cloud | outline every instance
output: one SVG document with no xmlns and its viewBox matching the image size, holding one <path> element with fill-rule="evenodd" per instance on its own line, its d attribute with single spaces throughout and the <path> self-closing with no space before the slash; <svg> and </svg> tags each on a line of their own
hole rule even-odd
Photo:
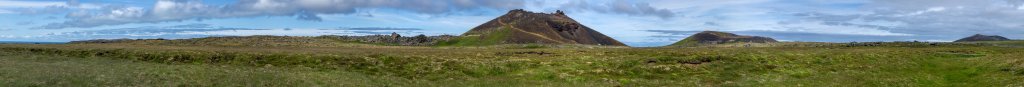
<svg viewBox="0 0 1024 87">
<path fill-rule="evenodd" d="M 152 26 L 137 27 L 127 28 L 105 29 L 99 30 L 92 30 L 69 32 L 55 33 L 51 35 L 69 35 L 80 36 L 89 35 L 93 36 L 104 35 L 117 35 L 140 36 L 157 36 L 167 34 L 192 33 L 190 32 L 201 32 L 224 31 L 252 30 L 272 30 L 270 29 L 262 29 L 240 28 L 233 28 L 215 27 L 208 24 L 187 24 L 183 25 L 179 25 L 158 27 Z"/>
<path fill-rule="evenodd" d="M 172 26 L 168 26 L 165 28 L 212 28 L 210 24 L 195 23 L 193 24 L 178 25 Z"/>
<path fill-rule="evenodd" d="M 14 23 L 17 25 L 28 25 L 35 24 L 35 22 L 29 21 L 22 21 L 24 22 L 20 22 Z"/>
<path fill-rule="evenodd" d="M 390 34 L 394 32 L 377 31 L 353 31 L 354 33 L 369 34 L 379 35 L 384 34 Z"/>
<path fill-rule="evenodd" d="M 1002 35 L 1011 38 L 1024 38 L 1024 21 L 1019 21 L 1024 19 L 1024 10 L 1019 9 L 1024 7 L 1024 0 L 847 0 L 843 1 L 825 0 L 732 0 L 728 1 L 714 0 L 690 0 L 686 1 L 673 0 L 651 2 L 654 7 L 671 9 L 684 17 L 671 19 L 676 21 L 655 21 L 654 23 L 666 23 L 650 28 L 646 26 L 637 26 L 647 29 L 666 29 L 684 31 L 698 31 L 702 29 L 714 29 L 722 31 L 764 31 L 762 32 L 750 32 L 753 36 L 758 33 L 775 34 L 784 39 L 800 41 L 898 41 L 919 40 L 942 41 L 954 40 L 977 33 L 984 34 Z M 652 37 L 664 37 L 664 33 L 659 36 Z"/>
<path fill-rule="evenodd" d="M 1012 38 L 1021 34 L 1022 28 L 1013 29 L 1013 27 L 1024 27 L 1024 23 L 1015 23 L 1021 21 L 1007 21 L 1006 23 L 986 22 L 986 20 L 1004 20 L 1002 18 L 1016 18 L 1010 13 L 1019 12 L 1018 8 L 1024 3 L 1010 4 L 1002 0 L 971 1 L 967 0 L 951 1 L 946 0 L 888 1 L 853 0 L 849 1 L 807 0 L 733 0 L 729 1 L 713 0 L 669 0 L 677 3 L 635 1 L 630 3 L 651 3 L 650 8 L 667 9 L 678 16 L 665 20 L 649 20 L 644 17 L 622 17 L 622 13 L 606 10 L 612 1 L 607 2 L 591 0 L 589 1 L 547 1 L 555 3 L 532 3 L 536 4 L 554 4 L 554 6 L 542 5 L 530 5 L 539 6 L 532 10 L 541 9 L 551 11 L 556 9 L 543 9 L 548 8 L 564 9 L 577 20 L 604 33 L 621 40 L 635 42 L 653 41 L 648 38 L 673 37 L 672 35 L 649 36 L 653 33 L 637 33 L 637 31 L 648 29 L 681 30 L 686 31 L 712 30 L 729 31 L 766 31 L 757 33 L 793 33 L 792 37 L 785 39 L 797 41 L 805 40 L 810 41 L 849 41 L 930 40 L 934 41 L 953 40 L 976 33 L 1005 35 Z M 992 14 L 980 14 L 965 10 L 994 10 Z M 849 39 L 828 40 L 825 36 L 849 37 Z M 811 35 L 819 37 L 798 37 L 794 35 Z M 895 1 L 902 4 L 895 4 L 881 5 L 885 3 L 894 3 Z M 894 15 L 917 14 L 900 17 Z M 964 15 L 959 17 L 945 18 L 955 15 Z M 679 38 L 686 36 L 680 35 L 673 36 Z M 570 4 L 572 3 L 588 3 L 586 4 Z M 602 8 L 596 10 L 591 7 Z M 975 14 L 969 16 L 963 14 Z"/>
<path fill-rule="evenodd" d="M 157 0 L 152 7 L 129 7 L 105 6 L 101 11 L 76 11 L 68 14 L 68 21 L 53 23 L 38 27 L 38 29 L 87 28 L 91 27 L 137 23 L 155 23 L 179 21 L 247 17 L 274 16 L 294 16 L 297 20 L 320 21 L 324 20 L 318 15 L 335 14 L 353 14 L 360 10 L 383 9 L 406 11 L 422 14 L 439 15 L 453 15 L 474 14 L 482 12 L 505 12 L 503 11 L 485 11 L 489 10 L 504 10 L 525 8 L 525 3 L 541 1 L 523 0 L 442 0 L 438 1 L 420 0 L 240 0 L 233 3 L 222 5 L 210 5 L 198 0 Z M 654 8 L 645 3 L 632 1 L 619 0 L 614 2 L 605 4 L 592 4 L 581 1 L 577 3 L 570 3 L 559 9 L 566 9 L 570 11 L 586 11 L 643 16 L 654 16 L 666 18 L 676 15 L 669 10 Z"/>
<path fill-rule="evenodd" d="M 1024 4 L 1024 0 L 874 0 L 869 3 L 864 3 L 862 14 L 840 15 L 833 13 L 819 13 L 817 17 L 803 17 L 797 20 L 812 21 L 822 21 L 837 24 L 828 26 L 852 26 L 867 27 L 884 26 L 877 29 L 897 33 L 910 34 L 922 36 L 958 36 L 956 37 L 930 38 L 932 39 L 947 40 L 956 39 L 961 35 L 969 35 L 977 33 L 986 34 L 1006 35 L 1014 37 L 1021 37 L 1020 33 L 1024 33 L 1024 21 L 1019 21 L 1024 19 L 1024 10 L 1017 10 Z M 866 24 L 862 22 L 887 22 L 885 23 Z"/>
<path fill-rule="evenodd" d="M 929 9 L 914 12 L 905 14 L 900 14 L 894 15 L 897 17 L 913 16 L 920 15 L 925 13 L 934 12 L 939 12 L 944 11 L 947 9 L 944 7 L 930 7 L 932 8 L 927 8 Z"/>
<path fill-rule="evenodd" d="M 1024 4 L 1018 5 L 1018 8 L 1016 9 L 1020 10 L 1024 10 Z"/>
<path fill-rule="evenodd" d="M 29 15 L 38 14 L 52 14 L 68 12 L 73 10 L 74 8 L 69 7 L 65 6 L 58 6 L 54 5 L 56 6 L 49 6 L 38 8 L 29 8 L 15 9 L 16 13 L 25 14 L 31 14 Z"/>
<path fill-rule="evenodd" d="M 666 19 L 677 16 L 675 13 L 667 9 L 660 9 L 650 6 L 650 4 L 642 2 L 632 2 L 625 0 L 617 0 L 613 2 L 605 3 L 595 3 L 587 2 L 587 0 L 580 0 L 576 1 L 571 1 L 567 3 L 561 5 L 559 9 L 571 11 L 592 11 L 602 13 L 614 13 L 631 15 L 650 16 L 654 16 Z"/>
<path fill-rule="evenodd" d="M 15 12 L 7 10 L 1 9 L 0 10 L 0 14 L 6 14 L 13 13 Z"/>
<path fill-rule="evenodd" d="M 104 29 L 96 30 L 89 30 L 66 32 L 50 33 L 45 35 L 35 36 L 26 36 L 26 38 L 39 39 L 46 39 L 64 41 L 82 40 L 99 39 L 110 39 L 133 38 L 166 38 L 171 39 L 194 38 L 217 36 L 230 36 L 232 35 L 209 34 L 203 34 L 209 32 L 236 32 L 259 31 L 268 31 L 273 29 L 235 28 L 227 27 L 216 27 L 209 24 L 184 24 L 186 25 L 163 26 L 149 26 L 125 28 Z"/>
<path fill-rule="evenodd" d="M 80 0 L 66 0 L 68 1 L 64 4 L 67 4 L 69 6 L 79 6 L 82 4 L 78 1 Z"/>
<path fill-rule="evenodd" d="M 509 9 L 522 7 L 523 1 L 517 0 L 459 0 L 437 1 L 409 0 L 241 0 L 235 3 L 226 5 L 208 5 L 198 0 L 157 0 L 151 9 L 143 9 L 143 7 L 111 7 L 105 10 L 97 12 L 76 12 L 68 14 L 69 21 L 48 24 L 37 28 L 46 29 L 83 28 L 110 25 L 116 25 L 134 23 L 155 23 L 172 21 L 195 20 L 242 17 L 271 16 L 296 16 L 300 20 L 321 21 L 319 14 L 350 14 L 355 12 L 360 9 L 393 9 L 410 11 L 425 14 L 448 14 L 457 12 L 484 9 Z"/>
<path fill-rule="evenodd" d="M 0 8 L 19 8 L 34 7 L 38 7 L 57 6 L 62 6 L 66 4 L 63 2 L 58 2 L 46 1 L 48 2 L 40 1 L 23 1 L 5 0 L 0 0 Z"/>
<path fill-rule="evenodd" d="M 796 32 L 774 31 L 758 31 L 729 31 L 731 32 L 742 35 L 763 36 L 770 37 L 774 39 L 785 41 L 792 41 L 815 42 L 864 42 L 887 41 L 906 41 L 921 40 L 929 38 L 937 38 L 930 36 L 888 36 L 866 35 L 860 35 L 838 34 L 828 34 L 816 33 Z"/>
<path fill-rule="evenodd" d="M 855 21 L 842 22 L 828 21 L 804 20 L 802 21 L 784 21 L 779 23 L 780 27 L 784 30 L 778 30 L 776 31 L 797 32 L 811 33 L 828 34 L 856 35 L 881 36 L 913 36 L 914 34 L 901 33 L 897 33 L 887 30 L 891 28 L 889 26 L 866 24 Z"/>
<path fill-rule="evenodd" d="M 77 3 L 77 0 L 72 0 L 67 2 L 49 1 L 27 1 L 5 0 L 0 0 L 0 13 L 10 13 L 33 14 L 49 14 L 66 12 L 74 10 L 78 10 L 97 9 L 103 6 L 100 5 L 92 4 L 87 4 Z"/>
<path fill-rule="evenodd" d="M 756 36 L 761 36 L 770 37 L 774 39 L 786 41 L 794 41 L 817 42 L 853 42 L 860 41 L 864 42 L 871 41 L 908 41 L 917 40 L 940 41 L 944 40 L 935 40 L 932 38 L 943 38 L 945 37 L 925 36 L 888 36 L 866 35 L 835 34 L 812 33 L 804 32 L 776 31 L 750 30 L 746 31 L 725 31 L 728 32 L 733 33 L 741 35 Z M 648 37 L 655 38 L 664 38 L 658 40 L 666 40 L 677 41 L 690 36 L 690 35 L 698 33 L 703 31 L 693 31 L 671 30 L 643 30 L 649 32 L 653 32 L 660 33 L 660 35 L 652 35 Z"/>
<path fill-rule="evenodd" d="M 422 30 L 424 29 L 414 28 L 400 28 L 384 27 L 361 27 L 357 28 L 345 28 L 329 29 L 319 29 L 322 30 Z"/>
<path fill-rule="evenodd" d="M 134 39 L 153 38 L 181 39 L 188 38 L 197 38 L 215 36 L 239 36 L 262 35 L 296 36 L 308 36 L 331 35 L 376 35 L 396 33 L 407 35 L 424 34 L 423 29 L 413 28 L 391 28 L 369 27 L 348 28 L 330 29 L 294 29 L 290 28 L 278 29 L 239 28 L 233 27 L 216 26 L 210 24 L 197 23 L 191 24 L 165 26 L 150 26 L 122 28 L 91 30 L 86 30 L 66 32 L 49 33 L 44 35 L 30 36 L 26 36 L 22 39 L 45 39 L 63 41 L 98 39 L 111 39 L 130 38 Z"/>
</svg>

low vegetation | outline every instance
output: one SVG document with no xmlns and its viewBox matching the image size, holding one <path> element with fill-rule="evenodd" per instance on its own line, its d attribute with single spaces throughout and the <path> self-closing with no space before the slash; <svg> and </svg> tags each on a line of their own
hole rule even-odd
<svg viewBox="0 0 1024 87">
<path fill-rule="evenodd" d="M 488 47 L 422 47 L 388 46 L 321 47 L 193 46 L 131 44 L 6 44 L 0 45 L 0 78 L 0 83 L 9 86 L 69 86 L 73 85 L 114 86 L 287 86 L 476 86 L 657 86 L 1024 86 L 1024 52 L 1021 48 L 1009 47 L 1020 42 L 936 44 L 907 42 L 903 43 L 880 43 L 881 45 L 862 46 L 858 44 L 835 44 L 831 46 L 809 47 L 792 46 L 760 47 L 702 47 L 680 48 L 625 48 L 546 45 L 503 45 Z M 58 70 L 70 70 L 83 73 L 62 72 Z M 971 44 L 1001 44 L 996 46 Z"/>
</svg>

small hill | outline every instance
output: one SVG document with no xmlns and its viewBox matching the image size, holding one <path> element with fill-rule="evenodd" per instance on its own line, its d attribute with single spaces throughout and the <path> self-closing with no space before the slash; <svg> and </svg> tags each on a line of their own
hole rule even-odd
<svg viewBox="0 0 1024 87">
<path fill-rule="evenodd" d="M 987 35 L 975 34 L 975 35 L 967 37 L 954 41 L 955 42 L 965 42 L 982 41 L 1006 41 L 1011 39 L 1009 39 L 1001 36 L 995 35 L 990 35 L 992 36 Z"/>
<path fill-rule="evenodd" d="M 510 11 L 506 14 L 480 25 L 465 33 L 460 38 L 444 43 L 440 43 L 443 45 L 452 45 L 456 46 L 465 45 L 485 45 L 508 44 L 575 44 L 594 45 L 617 46 L 627 46 L 620 42 L 594 30 L 581 24 L 565 15 L 561 10 L 551 14 L 543 13 L 535 13 L 519 9 Z"/>
<path fill-rule="evenodd" d="M 740 43 L 770 43 L 779 42 L 774 39 L 766 37 L 754 36 L 743 36 L 725 32 L 711 31 L 704 31 L 693 35 L 671 45 L 669 46 L 691 46 L 710 45 L 719 44 Z"/>
</svg>

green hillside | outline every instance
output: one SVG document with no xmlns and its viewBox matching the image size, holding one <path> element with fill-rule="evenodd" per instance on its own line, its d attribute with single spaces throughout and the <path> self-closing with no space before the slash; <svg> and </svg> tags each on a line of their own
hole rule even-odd
<svg viewBox="0 0 1024 87">
<path fill-rule="evenodd" d="M 502 42 L 510 37 L 513 32 L 510 25 L 504 25 L 504 26 L 494 29 L 490 29 L 490 31 L 484 32 L 473 32 L 467 33 L 455 39 L 439 43 L 437 46 L 487 46 L 494 45 L 503 44 Z"/>
</svg>

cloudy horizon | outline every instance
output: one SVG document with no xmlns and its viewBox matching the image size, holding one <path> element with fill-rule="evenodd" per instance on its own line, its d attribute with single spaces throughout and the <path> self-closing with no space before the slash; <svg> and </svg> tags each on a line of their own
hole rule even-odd
<svg viewBox="0 0 1024 87">
<path fill-rule="evenodd" d="M 193 38 L 214 36 L 278 35 L 287 36 L 352 35 L 369 35 L 396 32 L 403 34 L 458 35 L 503 14 L 512 9 L 524 9 L 529 11 L 550 13 L 562 9 L 568 16 L 585 25 L 631 46 L 657 46 L 670 44 L 696 32 L 708 30 L 731 32 L 739 34 L 771 37 L 784 41 L 829 42 L 912 41 L 947 42 L 975 34 L 998 35 L 1013 39 L 1024 39 L 1024 7 L 1024 0 L 804 0 L 587 0 L 0 0 L 0 24 L 0 41 L 21 41 L 62 42 L 78 40 L 126 38 Z"/>
</svg>

